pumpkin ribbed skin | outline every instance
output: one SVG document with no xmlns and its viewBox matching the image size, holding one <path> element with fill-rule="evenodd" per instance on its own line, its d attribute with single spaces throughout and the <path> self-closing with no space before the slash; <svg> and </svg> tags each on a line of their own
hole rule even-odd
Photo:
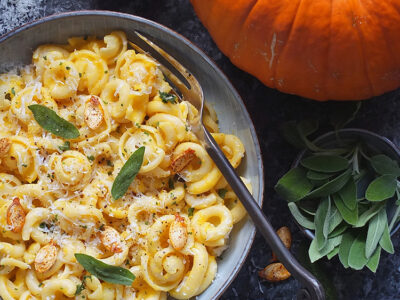
<svg viewBox="0 0 400 300">
<path fill-rule="evenodd" d="M 228 56 L 235 65 L 255 76 L 268 86 L 289 93 L 317 100 L 362 100 L 400 87 L 400 0 L 191 0 L 197 14 L 223 53 Z"/>
</svg>

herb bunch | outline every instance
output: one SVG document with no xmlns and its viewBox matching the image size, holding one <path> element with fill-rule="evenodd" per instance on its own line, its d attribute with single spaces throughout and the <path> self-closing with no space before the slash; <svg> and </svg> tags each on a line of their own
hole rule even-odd
<svg viewBox="0 0 400 300">
<path fill-rule="evenodd" d="M 338 254 L 340 261 L 344 267 L 359 270 L 366 266 L 374 273 L 377 269 L 382 249 L 389 253 L 394 253 L 393 245 L 391 241 L 390 233 L 398 221 L 400 210 L 400 184 L 398 180 L 400 173 L 398 162 L 385 155 L 374 151 L 360 140 L 352 139 L 343 140 L 337 133 L 337 140 L 334 147 L 322 147 L 310 141 L 307 137 L 318 129 L 317 122 L 303 121 L 299 123 L 288 122 L 283 129 L 285 137 L 294 145 L 307 149 L 307 153 L 302 160 L 279 180 L 275 187 L 277 193 L 288 201 L 288 206 L 294 218 L 302 227 L 315 231 L 308 253 L 312 263 L 326 256 L 329 260 Z M 389 218 L 386 210 L 396 212 Z"/>
</svg>

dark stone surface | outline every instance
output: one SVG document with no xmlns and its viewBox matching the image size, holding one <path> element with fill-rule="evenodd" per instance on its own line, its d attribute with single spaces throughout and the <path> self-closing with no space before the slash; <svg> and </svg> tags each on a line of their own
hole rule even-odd
<svg viewBox="0 0 400 300">
<path fill-rule="evenodd" d="M 294 238 L 293 253 L 297 252 L 300 241 L 304 239 L 292 221 L 285 202 L 274 194 L 273 187 L 279 177 L 287 171 L 297 152 L 286 144 L 279 133 L 278 127 L 287 120 L 300 120 L 304 118 L 319 119 L 324 129 L 329 129 L 328 115 L 331 110 L 341 104 L 332 102 L 320 103 L 281 93 L 266 87 L 253 77 L 236 68 L 218 49 L 205 29 L 196 17 L 190 3 L 185 0 L 154 0 L 150 1 L 134 0 L 129 1 L 117 0 L 110 1 L 104 0 L 77 1 L 67 0 L 36 1 L 32 0 L 0 0 L 0 35 L 26 22 L 43 16 L 65 11 L 84 9 L 100 9 L 117 11 L 134 14 L 150 19 L 170 27 L 186 37 L 206 52 L 228 76 L 244 100 L 254 123 L 260 140 L 264 161 L 266 184 L 264 206 L 264 211 L 276 228 L 285 225 L 290 227 Z M 324 262 L 327 268 L 327 274 L 337 288 L 339 299 L 400 299 L 400 253 L 389 256 L 384 252 L 377 274 L 373 274 L 367 270 L 356 272 L 343 269 L 337 259 Z M 300 285 L 292 278 L 282 283 L 272 284 L 258 279 L 257 271 L 268 264 L 271 257 L 269 247 L 258 233 L 248 258 L 236 279 L 220 299 L 293 299 Z M 365 101 L 356 119 L 350 126 L 368 129 L 386 136 L 398 145 L 400 141 L 400 135 L 398 131 L 400 124 L 400 113 L 399 90 L 374 99 Z M 397 234 L 394 238 L 394 248 L 399 249 L 400 240 Z"/>
</svg>

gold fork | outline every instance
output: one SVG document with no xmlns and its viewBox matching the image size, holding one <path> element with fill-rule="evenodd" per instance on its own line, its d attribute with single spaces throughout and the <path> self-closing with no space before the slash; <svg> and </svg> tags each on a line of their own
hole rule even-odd
<svg viewBox="0 0 400 300">
<path fill-rule="evenodd" d="M 263 213 L 261 209 L 231 165 L 208 130 L 205 127 L 203 123 L 203 116 L 204 100 L 202 88 L 196 78 L 181 64 L 174 58 L 142 34 L 135 31 L 137 43 L 128 42 L 132 48 L 138 52 L 149 56 L 156 61 L 180 100 L 184 100 L 190 102 L 199 112 L 198 117 L 190 121 L 191 128 L 227 181 L 247 211 L 256 226 L 276 255 L 294 277 L 302 283 L 305 288 L 300 289 L 297 294 L 297 299 L 304 299 L 321 300 L 325 299 L 324 291 L 322 286 L 314 276 L 299 264 L 284 245 Z M 142 47 L 137 44 L 141 43 Z"/>
</svg>

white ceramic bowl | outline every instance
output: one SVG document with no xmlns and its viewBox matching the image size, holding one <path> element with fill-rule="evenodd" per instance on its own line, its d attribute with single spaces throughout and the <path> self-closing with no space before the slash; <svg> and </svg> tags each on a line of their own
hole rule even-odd
<svg viewBox="0 0 400 300">
<path fill-rule="evenodd" d="M 135 30 L 144 33 L 182 63 L 199 81 L 204 91 L 205 99 L 214 105 L 219 117 L 221 132 L 236 134 L 242 141 L 246 149 L 246 155 L 239 169 L 239 174 L 250 179 L 253 187 L 253 195 L 259 204 L 262 204 L 264 186 L 262 160 L 259 144 L 252 122 L 240 97 L 223 73 L 218 68 L 205 54 L 186 39 L 169 29 L 154 22 L 132 15 L 103 11 L 79 11 L 50 16 L 28 24 L 0 37 L 0 74 L 17 65 L 30 64 L 33 50 L 39 45 L 46 43 L 66 43 L 67 39 L 72 36 L 93 35 L 102 36 L 116 29 L 123 30 L 127 35 L 129 40 Z M 224 259 L 218 262 L 218 272 L 213 284 L 196 299 L 200 300 L 218 299 L 236 276 L 245 260 L 253 241 L 255 233 L 255 227 L 249 219 L 245 219 L 235 226 L 231 235 L 230 246 L 223 255 Z"/>
</svg>

